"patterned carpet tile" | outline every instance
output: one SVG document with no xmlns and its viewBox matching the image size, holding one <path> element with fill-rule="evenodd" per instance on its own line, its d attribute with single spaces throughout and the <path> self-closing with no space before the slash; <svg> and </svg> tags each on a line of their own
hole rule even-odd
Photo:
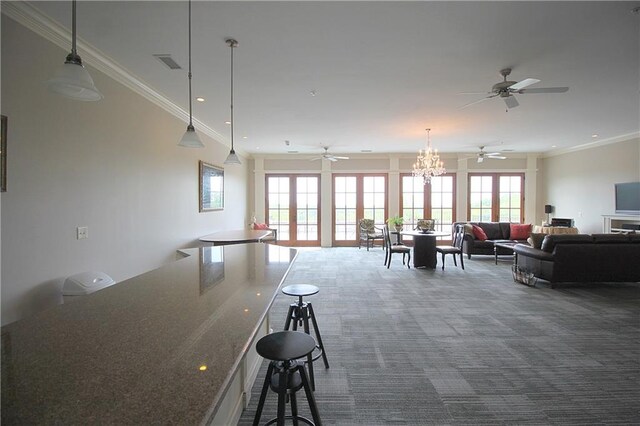
<svg viewBox="0 0 640 426">
<path fill-rule="evenodd" d="M 301 251 L 285 284 L 306 283 L 320 286 L 320 292 L 307 300 L 313 303 L 331 368 L 325 369 L 320 360 L 315 362 L 316 398 L 324 425 L 553 425 L 640 424 L 640 283 L 597 283 L 560 285 L 553 289 L 542 280 L 533 288 L 512 281 L 509 261 L 505 258 L 495 266 L 493 256 L 477 256 L 465 261 L 465 271 L 448 260 L 445 270 L 407 269 L 396 256 L 389 270 L 383 265 L 384 255 L 381 249 L 334 248 Z M 246 426 L 252 423 L 267 364 L 263 362 L 250 402 L 239 423 Z M 291 297 L 278 295 L 269 318 L 275 330 L 282 327 Z M 266 402 L 261 424 L 275 416 L 277 400 L 271 391 Z M 300 414 L 310 417 L 303 391 L 297 397 Z"/>
</svg>

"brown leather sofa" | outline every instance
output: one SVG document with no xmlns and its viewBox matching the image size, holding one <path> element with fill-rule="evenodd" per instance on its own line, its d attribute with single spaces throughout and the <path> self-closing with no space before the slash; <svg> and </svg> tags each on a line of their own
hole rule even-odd
<svg viewBox="0 0 640 426">
<path fill-rule="evenodd" d="M 561 235 L 546 235 L 540 248 L 519 244 L 514 247 L 519 268 L 532 273 L 538 278 L 549 281 L 553 288 L 553 283 L 562 282 L 640 282 L 640 234 L 589 234 Z"/>
<path fill-rule="evenodd" d="M 473 254 L 482 255 L 494 255 L 494 242 L 499 241 L 508 241 L 526 244 L 526 240 L 512 240 L 510 237 L 510 231 L 511 223 L 507 222 L 454 222 L 452 229 L 452 236 L 455 231 L 455 226 L 459 224 L 463 225 L 466 224 L 476 225 L 483 229 L 488 238 L 484 242 L 478 239 L 471 233 L 465 230 L 463 242 L 463 253 L 467 254 L 469 260 Z M 498 247 L 498 255 L 509 255 L 513 253 L 509 250 Z"/>
</svg>

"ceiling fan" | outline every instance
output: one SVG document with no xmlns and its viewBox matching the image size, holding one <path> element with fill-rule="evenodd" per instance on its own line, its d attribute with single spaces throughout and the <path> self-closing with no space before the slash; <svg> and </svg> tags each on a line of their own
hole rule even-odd
<svg viewBox="0 0 640 426">
<path fill-rule="evenodd" d="M 507 81 L 507 77 L 511 74 L 512 68 L 506 68 L 499 71 L 503 77 L 503 81 L 493 85 L 491 91 L 487 92 L 461 93 L 464 94 L 488 94 L 488 96 L 464 105 L 462 109 L 489 99 L 499 97 L 503 99 L 508 109 L 517 107 L 519 104 L 514 94 L 558 93 L 563 93 L 568 91 L 570 87 L 554 87 L 527 89 L 528 86 L 538 83 L 540 80 L 532 78 L 527 78 L 519 82 L 511 81 Z"/>
<path fill-rule="evenodd" d="M 325 146 L 324 148 L 323 146 L 324 152 L 320 156 L 312 158 L 308 161 L 326 160 L 334 162 L 341 160 L 349 159 L 349 157 L 343 156 L 336 156 L 329 153 L 328 152 L 328 148 L 330 147 Z"/>
<path fill-rule="evenodd" d="M 490 159 L 496 159 L 503 160 L 507 158 L 504 156 L 502 156 L 500 152 L 494 152 L 488 153 L 484 151 L 485 146 L 481 146 L 479 147 L 480 151 L 477 155 L 477 160 L 478 164 L 483 162 L 485 158 Z"/>
</svg>

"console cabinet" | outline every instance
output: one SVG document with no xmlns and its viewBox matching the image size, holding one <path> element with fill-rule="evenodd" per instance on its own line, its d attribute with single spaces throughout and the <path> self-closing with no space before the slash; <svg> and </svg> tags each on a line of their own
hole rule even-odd
<svg viewBox="0 0 640 426">
<path fill-rule="evenodd" d="M 604 222 L 603 225 L 603 233 L 611 233 L 628 232 L 632 229 L 623 229 L 623 225 L 636 225 L 640 226 L 640 215 L 603 215 Z"/>
</svg>

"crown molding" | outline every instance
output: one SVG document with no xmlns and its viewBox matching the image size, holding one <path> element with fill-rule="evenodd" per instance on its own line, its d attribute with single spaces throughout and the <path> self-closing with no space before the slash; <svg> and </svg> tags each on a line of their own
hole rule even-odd
<svg viewBox="0 0 640 426">
<path fill-rule="evenodd" d="M 572 147 L 553 150 L 546 152 L 541 155 L 542 158 L 546 158 L 553 157 L 565 154 L 599 147 L 622 142 L 631 140 L 636 139 L 640 139 L 640 132 L 633 132 L 631 133 L 617 136 L 609 138 L 591 142 L 584 144 Z"/>
<path fill-rule="evenodd" d="M 77 36 L 77 48 L 84 63 L 89 65 L 138 94 L 182 121 L 189 123 L 189 113 L 166 97 L 148 85 L 140 78 L 127 70 L 106 54 Z M 26 1 L 1 1 L 1 12 L 15 21 L 63 49 L 69 50 L 72 42 L 72 36 L 70 31 L 59 23 L 46 15 L 36 7 Z M 203 133 L 220 143 L 230 146 L 230 142 L 224 136 L 194 117 L 193 121 L 198 132 Z M 245 157 L 246 153 L 236 150 Z M 181 136 L 177 135 L 176 140 Z"/>
</svg>

